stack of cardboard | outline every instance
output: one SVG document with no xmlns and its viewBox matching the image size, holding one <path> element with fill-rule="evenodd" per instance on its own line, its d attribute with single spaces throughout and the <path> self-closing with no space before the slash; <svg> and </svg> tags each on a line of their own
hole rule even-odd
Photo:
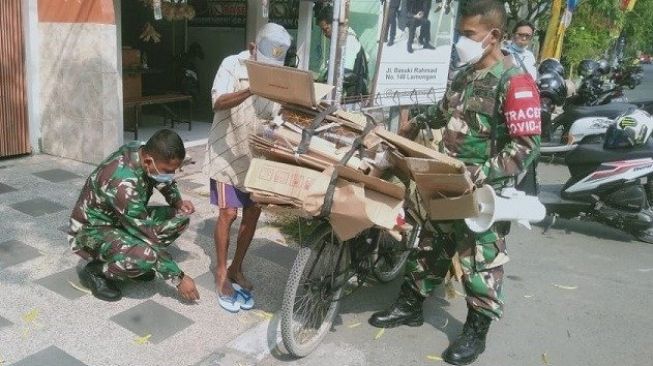
<svg viewBox="0 0 653 366">
<path fill-rule="evenodd" d="M 342 240 L 346 240 L 373 226 L 381 227 L 397 234 L 403 227 L 403 203 L 405 188 L 375 177 L 382 169 L 393 169 L 408 175 L 416 181 L 419 192 L 434 219 L 456 219 L 475 215 L 477 210 L 473 185 L 463 164 L 458 161 L 378 127 L 365 129 L 366 119 L 321 105 L 316 100 L 316 92 L 327 88 L 314 86 L 309 74 L 305 75 L 298 70 L 255 63 L 247 63 L 251 92 L 283 104 L 282 113 L 272 121 L 250 135 L 250 147 L 261 157 L 253 160 L 245 180 L 245 189 L 252 194 L 253 200 L 262 204 L 294 207 L 302 216 L 327 216 L 337 236 Z M 332 198 L 328 197 L 329 187 L 334 185 Z M 302 93 L 308 94 L 307 98 L 302 98 Z"/>
</svg>

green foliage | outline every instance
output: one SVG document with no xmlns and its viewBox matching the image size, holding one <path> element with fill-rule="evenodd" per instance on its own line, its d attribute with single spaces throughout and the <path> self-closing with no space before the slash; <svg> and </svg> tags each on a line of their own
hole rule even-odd
<svg viewBox="0 0 653 366">
<path fill-rule="evenodd" d="M 624 24 L 623 33 L 626 38 L 626 53 L 633 56 L 638 50 L 647 53 L 653 53 L 653 0 L 638 0 L 632 12 L 627 13 Z"/>
<path fill-rule="evenodd" d="M 585 0 L 580 2 L 573 16 L 572 21 L 565 35 L 562 54 L 562 60 L 567 68 L 574 68 L 581 60 L 589 58 L 596 59 L 602 57 L 610 47 L 618 36 L 624 22 L 625 17 L 623 12 L 619 9 L 619 2 L 614 0 Z"/>
</svg>

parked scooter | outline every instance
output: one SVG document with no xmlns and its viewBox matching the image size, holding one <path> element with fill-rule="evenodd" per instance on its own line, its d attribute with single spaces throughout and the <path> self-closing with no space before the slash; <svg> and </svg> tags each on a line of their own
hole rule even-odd
<svg viewBox="0 0 653 366">
<path fill-rule="evenodd" d="M 564 158 L 572 177 L 563 185 L 542 185 L 538 197 L 546 207 L 548 213 L 565 218 L 579 218 L 597 221 L 630 233 L 643 242 L 653 243 L 653 210 L 650 206 L 653 202 L 653 139 L 650 138 L 653 131 L 653 118 L 646 112 L 639 110 L 634 113 L 620 117 L 608 128 L 604 144 L 588 144 L 576 145 Z"/>
<path fill-rule="evenodd" d="M 631 113 L 637 109 L 637 105 L 625 103 L 612 103 L 604 105 L 590 106 L 580 106 L 567 103 L 567 88 L 562 76 L 563 72 L 562 66 L 555 60 L 550 59 L 544 61 L 540 66 L 540 76 L 538 80 L 542 104 L 542 121 L 543 127 L 541 153 L 546 155 L 567 152 L 573 150 L 577 144 L 596 143 L 601 142 L 609 125 L 617 118 L 626 113 Z M 552 119 L 555 107 L 564 105 L 564 112 Z"/>
</svg>

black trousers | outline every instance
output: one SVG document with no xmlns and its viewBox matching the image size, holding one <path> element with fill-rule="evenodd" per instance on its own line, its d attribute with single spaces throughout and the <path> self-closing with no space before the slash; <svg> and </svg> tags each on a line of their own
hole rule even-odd
<svg viewBox="0 0 653 366">
<path fill-rule="evenodd" d="M 396 5 L 392 2 L 390 3 L 388 11 L 388 20 L 386 24 L 386 28 L 384 34 L 384 41 L 394 41 L 396 34 L 397 26 L 397 22 L 399 14 L 399 3 L 397 0 Z"/>
<path fill-rule="evenodd" d="M 408 45 L 412 46 L 415 38 L 417 28 L 420 27 L 420 33 L 419 40 L 423 43 L 430 43 L 430 22 L 427 18 L 420 19 L 410 18 L 407 23 L 409 31 Z"/>
</svg>

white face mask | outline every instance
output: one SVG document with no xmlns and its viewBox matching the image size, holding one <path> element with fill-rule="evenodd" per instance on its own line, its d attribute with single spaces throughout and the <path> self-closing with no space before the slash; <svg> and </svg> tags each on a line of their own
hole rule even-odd
<svg viewBox="0 0 653 366">
<path fill-rule="evenodd" d="M 460 61 L 458 65 L 459 67 L 463 66 L 476 64 L 484 55 L 489 48 L 489 45 L 483 48 L 483 43 L 492 33 L 494 29 L 480 41 L 475 41 L 465 36 L 461 36 L 455 46 Z"/>
</svg>

